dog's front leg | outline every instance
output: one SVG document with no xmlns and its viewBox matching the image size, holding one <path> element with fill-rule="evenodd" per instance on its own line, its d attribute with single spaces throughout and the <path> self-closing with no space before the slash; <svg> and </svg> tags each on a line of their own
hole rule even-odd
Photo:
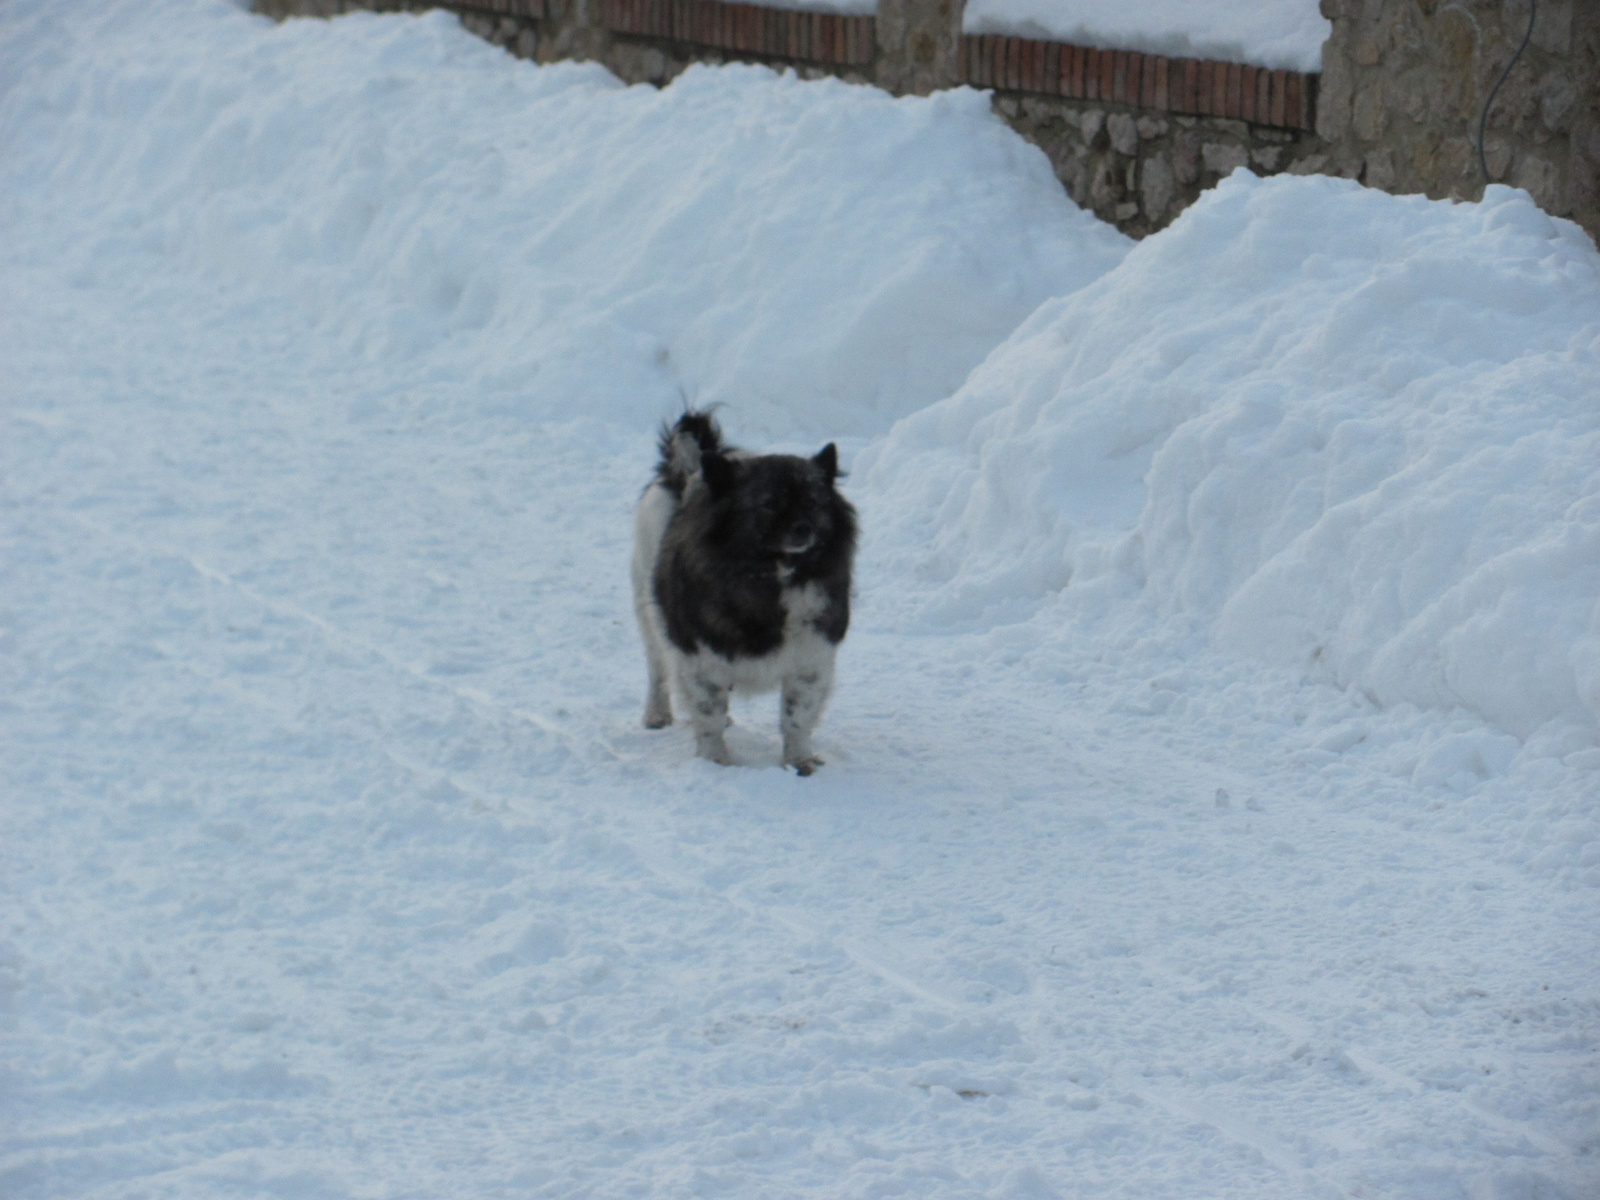
<svg viewBox="0 0 1600 1200">
<path fill-rule="evenodd" d="M 784 679 L 782 690 L 780 722 L 783 740 L 783 758 L 785 765 L 793 766 L 801 776 L 809 775 L 824 761 L 813 752 L 811 738 L 831 689 L 832 673 L 830 666 L 818 664 Z"/>
<path fill-rule="evenodd" d="M 694 665 L 688 673 L 687 686 L 698 755 L 723 765 L 730 765 L 732 760 L 725 741 L 724 732 L 730 723 L 728 710 L 732 681 L 722 677 L 722 673 L 708 669 L 709 665 L 702 662 Z"/>
<path fill-rule="evenodd" d="M 647 700 L 643 722 L 647 728 L 658 729 L 672 724 L 673 718 L 670 696 L 670 676 L 666 653 L 661 649 L 659 636 L 641 620 L 641 626 L 645 631 L 648 683 Z"/>
</svg>

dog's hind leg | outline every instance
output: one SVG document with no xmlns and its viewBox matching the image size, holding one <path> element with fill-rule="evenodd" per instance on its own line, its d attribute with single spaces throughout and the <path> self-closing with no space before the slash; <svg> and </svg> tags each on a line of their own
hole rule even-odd
<svg viewBox="0 0 1600 1200">
<path fill-rule="evenodd" d="M 692 711 L 692 722 L 696 738 L 696 751 L 698 755 L 723 765 L 731 765 L 732 759 L 723 734 L 730 723 L 728 708 L 731 691 L 731 680 L 723 677 L 724 673 L 709 669 L 710 665 L 703 658 L 690 666 L 683 683 Z"/>
<path fill-rule="evenodd" d="M 831 689 L 833 673 L 831 663 L 817 663 L 784 678 L 781 695 L 780 724 L 783 740 L 783 761 L 803 776 L 811 774 L 824 761 L 814 753 L 811 738 Z"/>
</svg>

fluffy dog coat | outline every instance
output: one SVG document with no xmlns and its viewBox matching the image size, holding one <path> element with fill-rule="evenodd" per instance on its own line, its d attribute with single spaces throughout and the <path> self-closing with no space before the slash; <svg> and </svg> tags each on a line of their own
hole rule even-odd
<svg viewBox="0 0 1600 1200">
<path fill-rule="evenodd" d="M 673 688 L 690 708 L 698 755 L 726 764 L 731 761 L 724 737 L 731 692 L 780 689 L 783 761 L 805 776 L 821 764 L 810 741 L 832 687 L 837 647 L 847 631 L 856 527 L 854 508 L 836 491 L 837 451 L 831 442 L 812 458 L 787 455 L 753 455 L 724 446 L 714 419 L 692 410 L 661 432 L 661 462 L 636 511 L 632 575 L 635 608 L 646 652 L 649 680 L 644 724 L 655 729 L 671 723 Z"/>
</svg>

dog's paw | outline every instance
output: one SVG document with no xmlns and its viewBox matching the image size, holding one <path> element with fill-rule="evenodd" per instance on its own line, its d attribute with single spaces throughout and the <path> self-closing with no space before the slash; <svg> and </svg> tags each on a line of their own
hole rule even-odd
<svg viewBox="0 0 1600 1200">
<path fill-rule="evenodd" d="M 648 729 L 659 729 L 669 727 L 673 722 L 673 717 L 671 713 L 659 713 L 647 712 L 643 719 L 643 726 Z"/>
<path fill-rule="evenodd" d="M 732 766 L 734 761 L 729 750 L 719 733 L 714 737 L 697 737 L 696 753 L 700 757 L 724 766 Z"/>
<path fill-rule="evenodd" d="M 809 776 L 819 767 L 824 765 L 824 760 L 817 756 L 813 755 L 787 764 L 793 767 L 799 776 Z"/>
</svg>

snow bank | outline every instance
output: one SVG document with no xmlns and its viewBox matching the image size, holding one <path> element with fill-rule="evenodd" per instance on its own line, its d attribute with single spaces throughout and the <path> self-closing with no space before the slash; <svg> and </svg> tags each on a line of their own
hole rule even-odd
<svg viewBox="0 0 1600 1200">
<path fill-rule="evenodd" d="M 1520 737 L 1550 722 L 1595 731 L 1600 718 L 1600 256 L 1578 227 L 1546 217 L 1525 194 L 1496 186 L 1481 205 L 1398 198 L 1326 178 L 1259 180 L 1241 170 L 1088 289 L 1045 305 L 950 399 L 900 423 L 857 474 L 899 524 L 880 532 L 881 546 L 928 582 L 924 613 L 938 623 L 1005 620 L 1056 589 L 1088 611 L 1137 596 L 1147 611 L 1190 619 L 1221 647 L 1324 673 L 1382 703 L 1470 709 Z"/>
<path fill-rule="evenodd" d="M 1096 48 L 1134 50 L 1171 56 L 1204 58 L 1310 72 L 1321 70 L 1321 47 L 1331 33 L 1331 23 L 1320 15 L 1318 0 L 1011 0 L 970 0 L 964 14 L 964 30 L 974 34 L 1003 34 L 1061 40 Z"/>
<path fill-rule="evenodd" d="M 476 394 L 523 405 L 532 381 L 578 410 L 646 425 L 686 397 L 732 405 L 741 427 L 776 432 L 804 422 L 833 434 L 868 433 L 950 392 L 1045 297 L 1078 287 L 1118 262 L 1129 243 L 1065 199 L 1046 159 L 990 114 L 987 96 L 967 90 L 899 101 L 873 88 L 781 76 L 763 68 L 692 69 L 665 90 L 623 86 L 596 64 L 530 65 L 484 44 L 443 13 L 271 24 L 221 0 L 141 0 L 137 3 L 23 3 L 8 15 L 8 87 L 0 122 L 13 172 L 51 178 L 48 203 L 85 209 L 61 214 L 107 232 L 85 251 L 84 274 L 128 244 L 150 245 L 296 298 L 322 326 L 371 356 L 409 357 Z M 108 58 L 131 64 L 107 75 Z"/>
</svg>

